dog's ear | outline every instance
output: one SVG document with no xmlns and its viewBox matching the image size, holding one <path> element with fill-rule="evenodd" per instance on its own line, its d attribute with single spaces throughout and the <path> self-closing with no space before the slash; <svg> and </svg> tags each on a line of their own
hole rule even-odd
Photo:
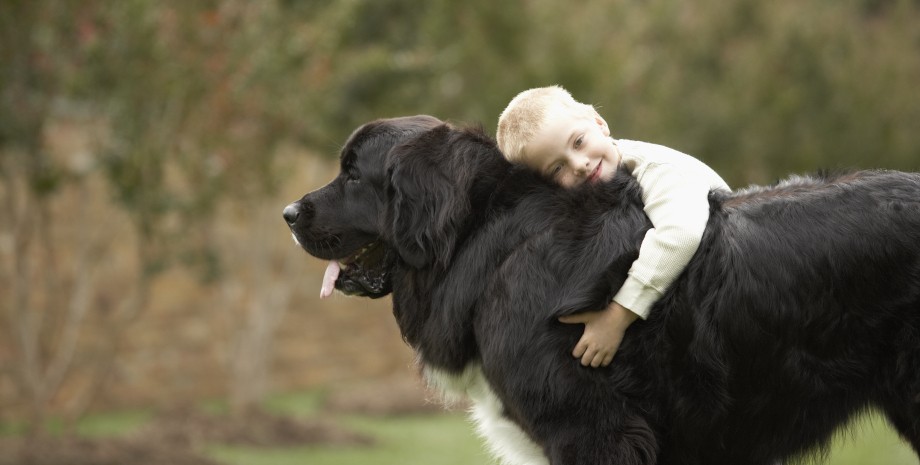
<svg viewBox="0 0 920 465">
<path fill-rule="evenodd" d="M 428 131 L 394 148 L 388 155 L 387 168 L 388 185 L 387 190 L 388 199 L 386 217 L 387 227 L 392 236 L 392 242 L 405 262 L 416 268 L 447 264 L 453 252 L 458 232 L 463 220 L 470 212 L 469 188 L 473 174 L 470 165 L 465 164 L 451 139 L 456 130 L 445 124 Z"/>
</svg>

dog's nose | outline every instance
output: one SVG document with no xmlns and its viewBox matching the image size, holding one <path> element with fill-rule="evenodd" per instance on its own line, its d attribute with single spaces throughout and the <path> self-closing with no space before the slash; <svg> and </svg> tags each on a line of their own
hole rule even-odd
<svg viewBox="0 0 920 465">
<path fill-rule="evenodd" d="M 297 220 L 300 214 L 299 210 L 296 205 L 293 203 L 286 206 L 283 211 L 283 216 L 288 225 L 293 225 Z"/>
</svg>

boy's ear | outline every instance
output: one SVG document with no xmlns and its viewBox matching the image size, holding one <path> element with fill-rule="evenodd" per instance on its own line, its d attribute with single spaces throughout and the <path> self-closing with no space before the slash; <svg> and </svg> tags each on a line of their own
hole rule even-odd
<svg viewBox="0 0 920 465">
<path fill-rule="evenodd" d="M 610 137 L 610 132 L 609 127 L 604 119 L 600 115 L 596 110 L 594 112 L 596 124 L 600 127 L 604 135 Z"/>
</svg>

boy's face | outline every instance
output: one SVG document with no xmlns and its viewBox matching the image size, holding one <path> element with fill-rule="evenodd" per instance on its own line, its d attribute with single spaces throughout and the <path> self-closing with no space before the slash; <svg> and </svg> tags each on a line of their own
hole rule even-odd
<svg viewBox="0 0 920 465">
<path fill-rule="evenodd" d="M 572 187 L 588 182 L 606 181 L 613 177 L 620 162 L 621 155 L 609 137 L 610 133 L 606 122 L 595 112 L 593 116 L 585 115 L 576 115 L 572 110 L 556 108 L 549 112 L 536 136 L 524 148 L 522 161 L 562 186 Z"/>
</svg>

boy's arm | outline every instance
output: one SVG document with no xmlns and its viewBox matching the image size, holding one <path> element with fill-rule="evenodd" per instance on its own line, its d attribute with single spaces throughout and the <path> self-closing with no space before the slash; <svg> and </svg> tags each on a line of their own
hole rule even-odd
<svg viewBox="0 0 920 465">
<path fill-rule="evenodd" d="M 647 318 L 650 308 L 683 270 L 696 251 L 709 217 L 708 195 L 710 187 L 705 176 L 694 177 L 678 165 L 663 163 L 648 163 L 636 167 L 633 173 L 642 185 L 645 210 L 654 227 L 647 232 L 640 248 L 639 255 L 631 267 L 627 278 L 609 306 L 604 311 L 573 314 L 559 319 L 564 323 L 580 323 L 585 325 L 584 333 L 572 352 L 573 356 L 581 359 L 581 365 L 595 367 L 606 366 L 611 362 L 629 325 L 639 317 Z"/>
<path fill-rule="evenodd" d="M 645 319 L 648 315 L 651 307 L 684 269 L 697 250 L 709 217 L 708 195 L 711 184 L 708 179 L 693 172 L 687 172 L 678 165 L 667 163 L 650 163 L 634 173 L 642 188 L 645 211 L 653 225 L 642 242 L 637 260 L 633 263 L 626 281 L 614 297 L 614 301 Z"/>
<path fill-rule="evenodd" d="M 612 360 L 629 325 L 639 317 L 646 318 L 652 306 L 683 270 L 697 250 L 709 217 L 708 193 L 712 189 L 731 190 L 717 173 L 697 159 L 664 146 L 634 141 L 620 141 L 624 150 L 624 162 L 642 187 L 645 210 L 654 227 L 647 232 L 640 249 L 639 256 L 630 269 L 627 279 L 614 297 L 613 301 L 604 311 L 572 315 L 559 319 L 565 323 L 585 323 L 585 332 L 573 351 L 574 356 L 581 359 L 582 365 L 595 367 L 608 365 Z"/>
</svg>

